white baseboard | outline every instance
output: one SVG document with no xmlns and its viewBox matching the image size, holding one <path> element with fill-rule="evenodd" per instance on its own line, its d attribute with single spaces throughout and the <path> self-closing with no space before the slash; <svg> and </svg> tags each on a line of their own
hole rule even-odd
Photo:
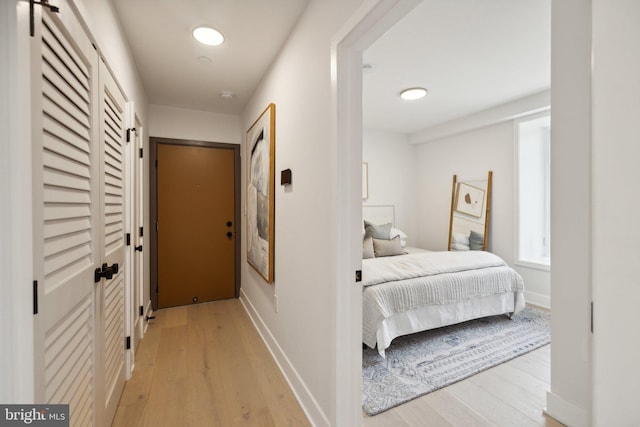
<svg viewBox="0 0 640 427">
<path fill-rule="evenodd" d="M 537 306 L 548 309 L 552 309 L 551 308 L 550 296 L 531 292 L 524 290 L 525 303 L 530 304 Z"/>
<path fill-rule="evenodd" d="M 547 392 L 547 406 L 544 413 L 565 425 L 569 427 L 582 427 L 590 425 L 590 415 L 588 411 L 573 404 L 565 400 L 552 392 Z"/>
<path fill-rule="evenodd" d="M 240 288 L 240 300 L 242 304 L 283 375 L 288 384 L 302 408 L 310 423 L 314 426 L 330 427 L 330 421 L 320 407 L 312 394 L 280 346 L 267 327 L 244 291 Z"/>
</svg>

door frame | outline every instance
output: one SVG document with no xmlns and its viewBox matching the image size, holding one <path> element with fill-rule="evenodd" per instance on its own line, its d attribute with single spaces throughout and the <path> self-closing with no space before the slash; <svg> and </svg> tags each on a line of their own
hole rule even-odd
<svg viewBox="0 0 640 427">
<path fill-rule="evenodd" d="M 241 224 L 241 170 L 240 145 L 236 144 L 202 141 L 157 137 L 150 137 L 149 197 L 150 221 L 149 227 L 150 249 L 150 294 L 153 311 L 158 309 L 158 237 L 157 232 L 158 208 L 157 197 L 158 193 L 157 180 L 157 161 L 158 145 L 163 144 L 187 146 L 206 148 L 228 149 L 234 151 L 234 221 L 236 225 Z M 234 292 L 235 298 L 239 298 L 240 285 L 241 239 L 241 227 L 236 226 L 234 244 Z"/>
</svg>

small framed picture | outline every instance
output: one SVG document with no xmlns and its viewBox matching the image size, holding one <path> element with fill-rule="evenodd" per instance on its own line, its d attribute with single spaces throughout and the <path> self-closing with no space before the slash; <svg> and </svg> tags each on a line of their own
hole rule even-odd
<svg viewBox="0 0 640 427">
<path fill-rule="evenodd" d="M 478 218 L 482 217 L 483 211 L 485 192 L 483 189 L 475 187 L 465 183 L 460 182 L 458 185 L 455 209 L 459 212 L 473 216 Z"/>
</svg>

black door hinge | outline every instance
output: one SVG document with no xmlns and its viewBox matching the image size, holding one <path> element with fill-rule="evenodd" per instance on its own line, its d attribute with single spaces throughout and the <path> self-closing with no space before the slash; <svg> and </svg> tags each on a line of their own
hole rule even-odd
<svg viewBox="0 0 640 427">
<path fill-rule="evenodd" d="M 131 233 L 127 233 L 126 236 L 126 246 L 130 246 L 131 244 Z"/>
<path fill-rule="evenodd" d="M 125 346 L 127 350 L 131 349 L 131 337 L 129 336 L 127 336 L 125 341 Z"/>
<path fill-rule="evenodd" d="M 143 148 L 140 148 L 139 151 L 139 157 L 142 158 L 143 158 Z"/>
<path fill-rule="evenodd" d="M 38 314 L 38 281 L 34 279 L 33 284 L 33 315 Z"/>
<path fill-rule="evenodd" d="M 130 142 L 131 138 L 131 132 L 136 132 L 136 129 L 134 128 L 129 128 L 127 129 L 126 130 L 126 142 Z"/>
<path fill-rule="evenodd" d="M 142 316 L 143 316 L 144 312 L 144 308 L 145 307 L 141 306 L 139 308 L 139 315 Z"/>
<path fill-rule="evenodd" d="M 140 227 L 139 230 L 139 237 L 143 237 L 143 227 Z"/>
<path fill-rule="evenodd" d="M 355 273 L 355 281 L 357 282 L 361 282 L 362 280 L 362 272 L 361 270 L 357 270 Z"/>
<path fill-rule="evenodd" d="M 47 7 L 53 13 L 59 13 L 59 7 L 50 4 L 48 0 L 42 0 L 38 1 L 34 0 L 30 0 L 30 36 L 33 37 L 35 33 L 35 29 L 34 6 L 36 4 L 40 5 L 43 7 Z"/>
</svg>

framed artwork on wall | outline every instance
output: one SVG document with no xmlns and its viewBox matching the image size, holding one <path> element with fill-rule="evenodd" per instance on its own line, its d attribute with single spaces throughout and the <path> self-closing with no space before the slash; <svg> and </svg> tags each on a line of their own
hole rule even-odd
<svg viewBox="0 0 640 427">
<path fill-rule="evenodd" d="M 477 217 L 481 217 L 483 212 L 484 198 L 485 192 L 483 189 L 475 187 L 465 183 L 459 182 L 456 200 L 456 210 L 462 213 Z"/>
<path fill-rule="evenodd" d="M 247 227 L 247 261 L 256 272 L 268 283 L 273 283 L 274 277 L 274 231 L 275 209 L 275 104 L 271 103 L 260 115 L 247 132 L 246 142 L 247 148 L 247 188 L 246 193 Z"/>
</svg>

